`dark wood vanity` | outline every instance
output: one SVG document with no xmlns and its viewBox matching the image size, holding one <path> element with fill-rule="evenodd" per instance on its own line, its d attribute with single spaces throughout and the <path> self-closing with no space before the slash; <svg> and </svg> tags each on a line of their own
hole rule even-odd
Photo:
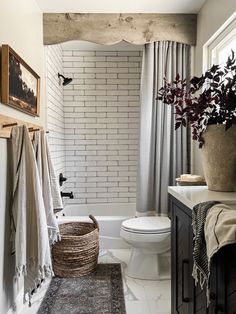
<svg viewBox="0 0 236 314">
<path fill-rule="evenodd" d="M 222 249 L 218 252 L 213 260 L 211 271 L 211 291 L 210 296 L 211 302 L 209 307 L 207 307 L 206 296 L 206 291 L 201 289 L 198 283 L 196 287 L 192 276 L 193 264 L 193 242 L 192 219 L 192 208 L 189 201 L 188 207 L 176 194 L 169 191 L 171 193 L 170 197 L 171 211 L 170 210 L 171 222 L 171 289 L 172 295 L 171 314 L 214 314 L 223 313 L 232 314 L 236 313 L 236 245 L 230 245 Z M 202 201 L 213 199 L 212 196 L 209 198 L 208 192 L 202 195 Z M 198 195 L 201 199 L 201 188 L 197 188 Z M 235 204 L 236 202 L 236 193 L 231 193 L 231 197 L 235 196 Z M 222 192 L 218 199 L 222 198 L 222 194 L 228 194 Z M 216 195 L 213 196 L 217 199 Z M 197 201 L 196 204 L 201 201 Z"/>
</svg>

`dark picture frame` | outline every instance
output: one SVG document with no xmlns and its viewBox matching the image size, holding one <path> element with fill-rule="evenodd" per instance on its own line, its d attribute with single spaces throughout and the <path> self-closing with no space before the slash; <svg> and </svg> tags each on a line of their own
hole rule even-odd
<svg viewBox="0 0 236 314">
<path fill-rule="evenodd" d="M 40 87 L 40 77 L 9 45 L 2 45 L 1 53 L 2 57 L 2 67 L 1 72 L 2 76 L 1 85 L 1 99 L 2 103 L 8 105 L 25 113 L 35 116 L 39 116 Z"/>
</svg>

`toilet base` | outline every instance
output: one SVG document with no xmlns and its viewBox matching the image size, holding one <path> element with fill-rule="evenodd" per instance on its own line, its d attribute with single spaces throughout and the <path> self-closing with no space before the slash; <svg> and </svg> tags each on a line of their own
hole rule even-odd
<svg viewBox="0 0 236 314">
<path fill-rule="evenodd" d="M 126 271 L 126 275 L 130 277 L 138 279 L 151 280 L 157 280 L 170 279 L 170 258 L 166 254 L 164 255 L 151 252 L 144 251 L 136 248 L 132 248 L 131 253 L 130 259 Z"/>
</svg>

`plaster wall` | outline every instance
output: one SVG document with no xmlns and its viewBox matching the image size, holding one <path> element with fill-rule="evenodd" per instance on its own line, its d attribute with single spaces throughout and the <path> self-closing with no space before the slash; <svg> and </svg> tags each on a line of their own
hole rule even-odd
<svg viewBox="0 0 236 314">
<path fill-rule="evenodd" d="M 3 44 L 8 44 L 38 73 L 41 78 L 41 91 L 40 114 L 40 118 L 35 118 L 0 103 L 0 113 L 6 115 L 41 125 L 45 125 L 45 108 L 44 77 L 44 54 L 43 39 L 42 14 L 35 0 L 20 0 L 16 1 L 10 0 L 8 1 L 0 0 L 0 46 Z M 0 175 L 1 179 L 0 186 L 0 219 L 1 223 L 0 234 L 0 313 L 5 314 L 8 310 L 15 299 L 21 287 L 21 283 L 16 284 L 13 279 L 14 271 L 14 259 L 11 255 L 10 229 L 9 208 L 9 200 L 11 193 L 10 187 L 9 162 L 11 157 L 8 151 L 8 141 L 5 139 L 0 139 Z"/>
</svg>

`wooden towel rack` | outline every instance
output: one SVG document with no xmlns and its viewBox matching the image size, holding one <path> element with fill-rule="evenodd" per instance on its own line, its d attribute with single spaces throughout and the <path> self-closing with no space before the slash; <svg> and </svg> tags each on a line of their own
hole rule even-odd
<svg viewBox="0 0 236 314">
<path fill-rule="evenodd" d="M 26 125 L 28 128 L 30 133 L 31 132 L 37 131 L 39 130 L 43 130 L 43 127 L 36 124 L 31 123 L 11 117 L 10 117 L 0 114 L 0 138 L 10 138 L 11 134 L 11 130 L 13 126 L 20 125 Z"/>
</svg>

